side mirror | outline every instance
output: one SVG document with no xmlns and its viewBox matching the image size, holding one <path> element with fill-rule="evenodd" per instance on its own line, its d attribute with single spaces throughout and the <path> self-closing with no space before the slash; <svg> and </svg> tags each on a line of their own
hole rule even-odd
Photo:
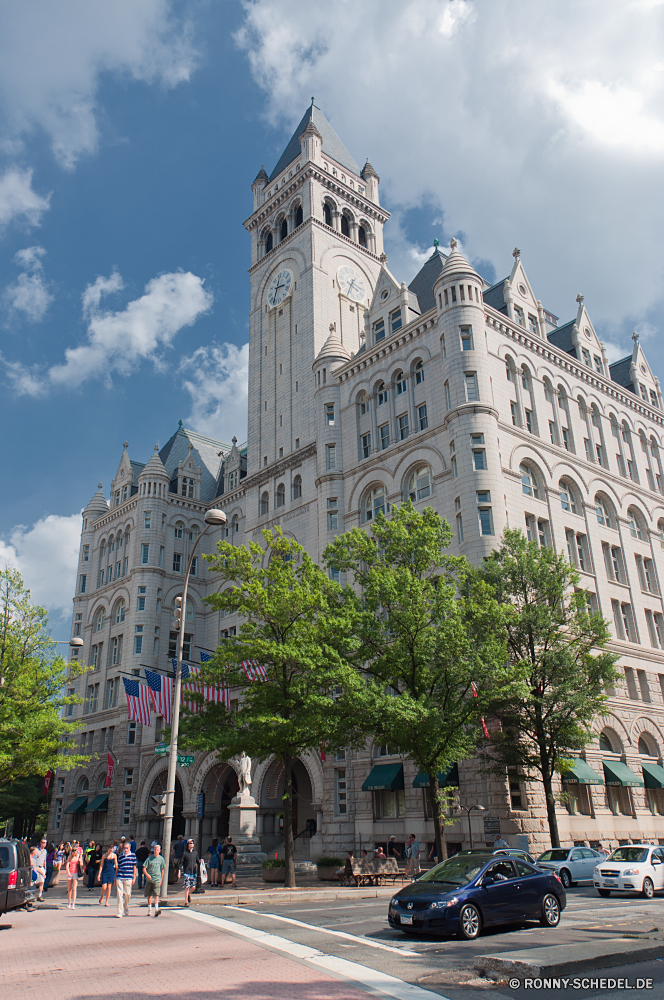
<svg viewBox="0 0 664 1000">
<path fill-rule="evenodd" d="M 482 886 L 486 887 L 487 886 L 495 884 L 495 879 L 490 875 L 486 875 L 482 880 Z"/>
<path fill-rule="evenodd" d="M 652 865 L 657 865 L 662 864 L 662 862 L 660 858 L 656 856 L 653 856 L 651 860 Z"/>
</svg>

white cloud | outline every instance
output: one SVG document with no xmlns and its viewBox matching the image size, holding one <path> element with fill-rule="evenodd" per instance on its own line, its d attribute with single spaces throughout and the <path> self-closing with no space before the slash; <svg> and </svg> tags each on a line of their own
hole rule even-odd
<svg viewBox="0 0 664 1000">
<path fill-rule="evenodd" d="M 43 275 L 43 269 L 40 258 L 46 253 L 45 248 L 38 246 L 34 246 L 17 252 L 14 257 L 14 262 L 25 269 L 23 274 L 19 275 L 15 283 L 7 287 L 4 297 L 11 311 L 24 313 L 29 320 L 36 322 L 41 321 L 54 297 L 49 291 Z"/>
<path fill-rule="evenodd" d="M 38 226 L 43 212 L 48 210 L 50 196 L 42 197 L 32 189 L 32 170 L 22 170 L 16 167 L 12 167 L 7 169 L 0 179 L 0 231 L 15 220 L 22 219 L 24 223 L 30 226 Z"/>
<path fill-rule="evenodd" d="M 144 295 L 132 301 L 122 311 L 101 310 L 100 305 L 102 296 L 122 290 L 124 281 L 115 271 L 109 278 L 99 277 L 82 295 L 83 313 L 88 322 L 87 343 L 65 350 L 65 362 L 45 371 L 36 366 L 28 368 L 19 363 L 2 359 L 10 379 L 19 394 L 38 395 L 54 386 L 74 388 L 90 378 L 102 377 L 108 382 L 114 373 L 130 375 L 142 360 L 150 360 L 159 368 L 163 350 L 169 347 L 174 337 L 182 328 L 192 325 L 199 316 L 212 308 L 212 294 L 204 289 L 203 280 L 190 272 L 163 273 L 146 284 Z"/>
<path fill-rule="evenodd" d="M 192 397 L 192 412 L 186 419 L 186 425 L 197 431 L 220 440 L 230 441 L 234 434 L 241 443 L 245 440 L 247 431 L 247 414 L 249 345 L 245 344 L 240 348 L 227 343 L 222 345 L 201 346 L 190 356 L 183 359 L 180 365 L 180 372 L 191 372 L 190 378 L 184 382 L 184 387 Z"/>
<path fill-rule="evenodd" d="M 48 515 L 29 527 L 17 524 L 6 539 L 0 538 L 0 566 L 8 565 L 20 571 L 26 585 L 31 591 L 32 600 L 45 607 L 56 621 L 64 621 L 71 615 L 72 597 L 75 590 L 81 527 L 81 513 L 68 516 Z"/>
<path fill-rule="evenodd" d="M 95 152 L 98 142 L 98 117 L 97 92 L 101 75 L 106 73 L 170 87 L 188 79 L 195 65 L 196 55 L 192 42 L 190 25 L 173 14 L 171 0 L 113 0 L 112 4 L 85 0 L 22 0 L 0 6 L 0 109 L 5 120 L 6 143 L 16 150 L 18 139 L 37 130 L 43 130 L 50 138 L 54 154 L 63 167 L 72 168 L 80 154 Z"/>
<path fill-rule="evenodd" d="M 342 140 L 359 162 L 367 155 L 381 176 L 382 202 L 387 208 L 432 205 L 432 214 L 444 215 L 446 235 L 463 233 L 467 254 L 492 262 L 499 278 L 510 272 L 512 248 L 517 244 L 536 292 L 546 306 L 566 320 L 576 314 L 575 296 L 580 287 L 592 316 L 604 336 L 627 315 L 643 320 L 664 294 L 661 254 L 664 208 L 660 185 L 664 160 L 664 61 L 660 50 L 662 3 L 615 0 L 589 0 L 585 3 L 508 0 L 385 0 L 380 4 L 337 2 L 330 18 L 329 6 L 302 0 L 244 0 L 245 22 L 236 42 L 245 50 L 255 79 L 264 90 L 269 121 L 293 128 L 313 93 Z"/>
</svg>

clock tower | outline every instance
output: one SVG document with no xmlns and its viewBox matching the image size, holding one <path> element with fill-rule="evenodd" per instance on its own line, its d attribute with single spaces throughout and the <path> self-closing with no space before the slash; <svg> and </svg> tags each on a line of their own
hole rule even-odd
<svg viewBox="0 0 664 1000">
<path fill-rule="evenodd" d="M 280 500 L 268 484 L 271 478 L 280 478 L 289 501 L 293 498 L 295 468 L 303 484 L 313 487 L 327 471 L 324 447 L 319 437 L 323 412 L 339 427 L 340 417 L 328 408 L 335 402 L 316 391 L 327 384 L 333 392 L 332 368 L 357 353 L 364 344 L 368 312 L 383 261 L 383 226 L 389 215 L 379 206 L 379 179 L 369 161 L 360 169 L 313 100 L 269 177 L 263 167 L 253 183 L 253 213 L 244 224 L 251 236 L 251 286 L 247 476 L 265 478 L 270 516 Z M 249 524 L 265 509 L 266 499 L 257 498 L 257 513 L 247 510 Z"/>
</svg>

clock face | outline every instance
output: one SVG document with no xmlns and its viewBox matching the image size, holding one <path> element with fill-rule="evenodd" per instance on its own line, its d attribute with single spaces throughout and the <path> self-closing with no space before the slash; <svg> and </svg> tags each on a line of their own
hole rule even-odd
<svg viewBox="0 0 664 1000">
<path fill-rule="evenodd" d="M 291 291 L 293 286 L 293 276 L 290 270 L 286 269 L 281 269 L 273 279 L 268 290 L 268 302 L 271 307 L 279 306 Z"/>
<path fill-rule="evenodd" d="M 359 273 L 350 265 L 344 265 L 338 269 L 337 278 L 340 288 L 344 295 L 353 300 L 358 302 L 363 301 L 366 296 L 366 288 L 363 280 Z"/>
</svg>

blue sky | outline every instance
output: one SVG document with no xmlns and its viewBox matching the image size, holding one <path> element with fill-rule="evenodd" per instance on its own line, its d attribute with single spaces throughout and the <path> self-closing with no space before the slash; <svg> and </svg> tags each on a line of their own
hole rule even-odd
<svg viewBox="0 0 664 1000">
<path fill-rule="evenodd" d="M 543 305 L 567 321 L 580 290 L 612 360 L 629 352 L 631 330 L 638 328 L 654 370 L 664 372 L 661 355 L 663 119 L 662 4 L 653 0 L 548 4 L 482 0 L 337 0 L 316 6 L 301 0 L 183 0 L 27 1 L 0 9 L 0 378 L 5 460 L 14 488 L 4 489 L 0 517 L 0 558 L 19 566 L 35 594 L 66 627 L 76 556 L 80 512 L 101 479 L 107 489 L 126 438 L 133 458 L 143 460 L 176 429 L 178 421 L 225 439 L 245 436 L 249 239 L 241 224 L 251 211 L 250 185 L 262 162 L 270 171 L 313 94 L 356 160 L 369 156 L 381 177 L 381 201 L 394 214 L 385 234 L 389 265 L 399 280 L 410 280 L 436 238 L 459 237 L 464 251 L 490 281 L 508 273 L 515 244 Z"/>
</svg>

